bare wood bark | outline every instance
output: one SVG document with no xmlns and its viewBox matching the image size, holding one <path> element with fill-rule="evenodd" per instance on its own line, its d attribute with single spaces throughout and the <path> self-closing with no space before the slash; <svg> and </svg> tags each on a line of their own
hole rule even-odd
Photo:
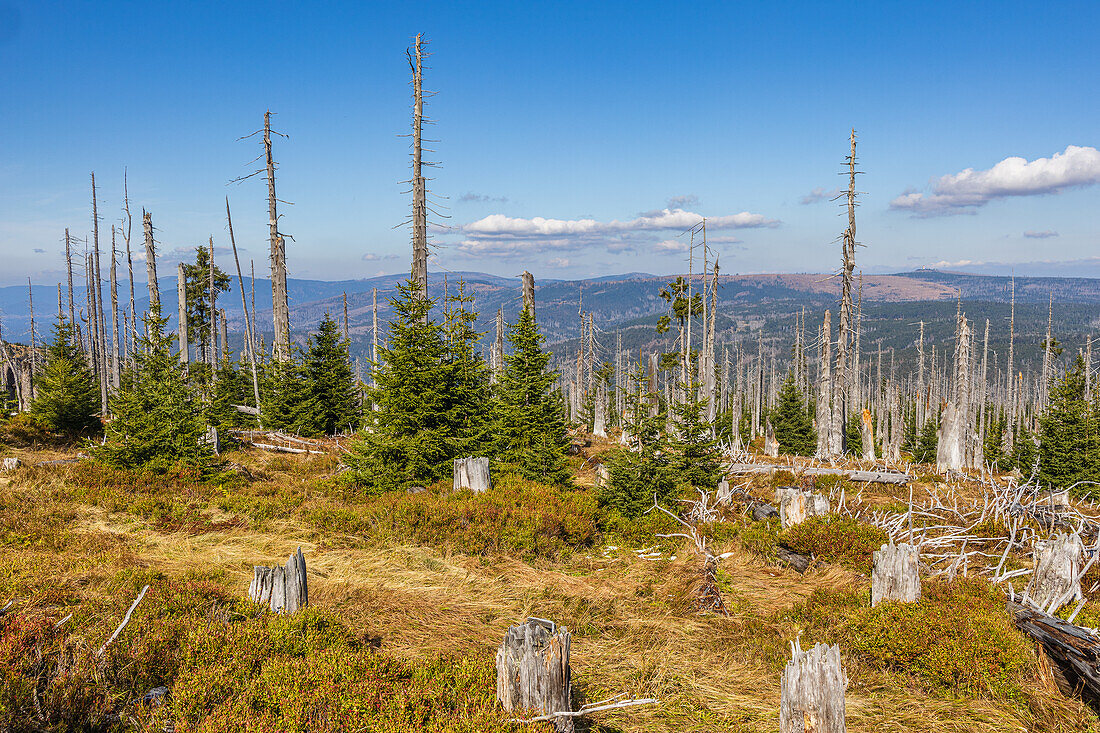
<svg viewBox="0 0 1100 733">
<path fill-rule="evenodd" d="M 797 639 L 792 645 L 792 659 L 786 666 L 781 676 L 780 733 L 846 733 L 844 694 L 848 681 L 842 666 L 839 647 L 817 644 L 809 651 L 803 651 Z"/>
<path fill-rule="evenodd" d="M 842 238 L 841 296 L 838 325 L 836 365 L 833 377 L 832 424 L 830 435 L 829 456 L 840 456 L 843 451 L 843 439 L 847 406 L 847 377 L 848 345 L 852 314 L 852 275 L 855 265 L 856 228 L 855 219 L 856 193 L 855 185 L 856 137 L 853 128 L 850 138 L 850 152 L 848 156 L 849 184 L 847 193 L 848 225 Z"/>
<path fill-rule="evenodd" d="M 873 567 L 872 574 L 872 607 L 883 601 L 915 602 L 921 598 L 921 583 L 919 575 L 919 547 L 904 543 L 899 545 L 883 544 L 880 549 L 872 554 Z"/>
<path fill-rule="evenodd" d="M 210 370 L 211 381 L 216 381 L 217 357 L 217 308 L 216 304 L 217 290 L 215 284 L 215 268 L 212 235 L 209 239 L 208 250 L 207 286 L 209 293 L 209 303 L 208 346 L 206 355 Z"/>
<path fill-rule="evenodd" d="M 422 174 L 422 136 L 423 112 L 422 72 L 423 68 L 422 35 L 417 33 L 412 56 L 406 51 L 413 77 L 413 151 L 412 174 L 413 206 L 413 246 L 412 281 L 420 286 L 422 297 L 427 297 L 427 259 L 428 255 L 427 232 L 426 182 Z"/>
<path fill-rule="evenodd" d="M 571 634 L 563 626 L 560 630 L 552 623 L 537 619 L 529 619 L 526 623 L 510 627 L 496 655 L 497 685 L 497 699 L 508 712 L 532 711 L 547 714 L 571 711 L 571 673 L 569 661 L 571 641 Z M 572 716 L 555 716 L 553 722 L 556 733 L 573 733 L 575 728 Z"/>
<path fill-rule="evenodd" d="M 65 228 L 65 242 L 66 264 L 68 283 L 68 301 L 69 323 L 74 329 L 76 326 L 75 308 L 73 290 L 71 243 L 69 228 Z"/>
<path fill-rule="evenodd" d="M 150 298 L 150 309 L 159 317 L 161 306 L 159 288 L 157 278 L 155 243 L 153 235 L 152 213 L 143 210 L 143 225 L 146 256 L 146 264 L 149 294 Z"/>
<path fill-rule="evenodd" d="M 130 330 L 130 337 L 127 341 L 129 345 L 129 351 L 133 353 L 136 343 L 136 321 L 135 288 L 131 247 L 132 219 L 129 208 L 128 187 L 128 176 L 124 171 L 124 224 L 123 235 L 126 248 L 128 271 L 130 310 L 131 325 Z"/>
<path fill-rule="evenodd" d="M 179 358 L 185 368 L 190 364 L 190 358 L 188 328 L 186 280 L 184 265 L 181 261 L 177 266 L 178 329 Z"/>
<path fill-rule="evenodd" d="M 251 317 L 254 313 L 254 300 L 253 304 L 253 311 L 251 315 L 246 301 L 240 264 L 233 231 L 229 202 L 227 196 L 226 201 L 227 222 L 238 278 L 238 282 L 242 303 L 242 307 L 245 318 L 247 356 L 250 363 L 255 404 L 258 416 L 260 409 L 260 401 L 254 339 L 253 324 Z M 254 291 L 254 277 L 253 279 L 253 293 Z"/>
<path fill-rule="evenodd" d="M 254 566 L 254 576 L 248 591 L 249 598 L 254 602 L 266 605 L 275 613 L 291 614 L 308 605 L 308 592 L 307 569 L 303 554 L 300 547 L 289 557 L 286 564 L 271 567 L 261 566 Z"/>
<path fill-rule="evenodd" d="M 522 296 L 523 308 L 531 311 L 532 318 L 535 316 L 534 285 L 534 278 L 532 274 L 525 270 L 522 274 Z"/>
<path fill-rule="evenodd" d="M 120 335 L 118 314 L 117 267 L 116 226 L 112 224 L 111 250 L 110 281 L 112 340 L 111 380 L 112 388 L 117 392 L 120 385 L 121 368 L 120 355 Z"/>
<path fill-rule="evenodd" d="M 101 412 L 105 415 L 107 411 L 108 383 L 107 352 L 105 346 L 106 338 L 105 317 L 102 298 L 102 281 L 100 263 L 100 252 L 98 230 L 98 207 L 94 171 L 91 175 L 93 226 L 93 238 L 94 270 L 93 293 L 95 314 L 96 368 L 99 379 L 101 398 Z"/>
<path fill-rule="evenodd" d="M 821 354 L 816 402 L 817 454 L 819 458 L 829 456 L 833 442 L 831 435 L 833 429 L 831 403 L 832 378 L 831 373 L 831 336 L 830 311 L 825 311 L 821 333 L 819 341 Z"/>
<path fill-rule="evenodd" d="M 277 201 L 275 186 L 275 174 L 276 164 L 273 158 L 269 109 L 264 114 L 264 126 L 263 141 L 265 152 L 265 162 L 268 192 L 270 256 L 272 286 L 274 339 L 275 358 L 279 361 L 286 361 L 290 357 L 289 344 L 289 311 L 287 291 L 285 241 L 278 229 Z"/>
<path fill-rule="evenodd" d="M 453 489 L 457 491 L 465 488 L 469 488 L 476 493 L 484 492 L 490 488 L 489 458 L 485 457 L 454 458 L 453 465 Z"/>
</svg>

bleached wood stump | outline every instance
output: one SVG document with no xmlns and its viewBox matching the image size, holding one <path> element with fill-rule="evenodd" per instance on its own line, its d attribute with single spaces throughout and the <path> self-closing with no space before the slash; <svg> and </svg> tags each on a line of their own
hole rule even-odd
<svg viewBox="0 0 1100 733">
<path fill-rule="evenodd" d="M 764 451 L 766 455 L 773 458 L 778 457 L 779 449 L 779 444 L 776 438 L 773 427 L 769 418 L 765 418 L 765 432 Z"/>
<path fill-rule="evenodd" d="M 876 461 L 876 455 L 874 439 L 874 433 L 872 417 L 869 410 L 865 409 L 862 412 L 860 426 L 863 460 L 872 462 Z"/>
<path fill-rule="evenodd" d="M 830 511 L 830 505 L 828 499 L 822 495 L 792 487 L 780 487 L 775 490 L 781 524 L 783 528 L 798 524 L 814 516 L 826 516 Z"/>
<path fill-rule="evenodd" d="M 14 470 L 21 465 L 20 459 L 13 457 L 5 457 L 0 464 L 0 472 L 9 472 Z"/>
<path fill-rule="evenodd" d="M 797 641 L 792 644 L 792 659 L 787 665 L 781 677 L 780 726 L 781 733 L 846 733 L 844 695 L 847 684 L 847 679 L 842 666 L 838 647 L 819 644 L 804 652 Z"/>
<path fill-rule="evenodd" d="M 571 635 L 565 627 L 557 628 L 552 622 L 530 618 L 525 623 L 510 627 L 496 655 L 497 698 L 505 710 L 522 716 L 526 710 L 536 716 L 559 712 L 571 712 L 571 675 L 569 662 Z M 554 729 L 559 733 L 574 733 L 574 722 L 571 716 L 553 718 Z"/>
<path fill-rule="evenodd" d="M 1035 570 L 1027 588 L 1027 595 L 1043 609 L 1052 614 L 1057 612 L 1058 608 L 1049 608 L 1059 598 L 1058 606 L 1081 600 L 1082 594 L 1078 577 L 1080 560 L 1083 553 L 1082 543 L 1078 535 L 1060 533 L 1051 539 L 1036 542 L 1034 553 Z"/>
<path fill-rule="evenodd" d="M 720 505 L 726 506 L 731 505 L 733 493 L 729 483 L 727 479 L 724 476 L 718 483 L 716 494 L 716 503 Z"/>
<path fill-rule="evenodd" d="M 921 598 L 921 583 L 918 570 L 919 564 L 919 551 L 917 547 L 904 543 L 899 545 L 883 544 L 880 550 L 873 553 L 873 559 L 871 598 L 873 607 L 882 601 L 895 600 L 905 602 L 915 602 Z"/>
<path fill-rule="evenodd" d="M 596 466 L 594 483 L 596 487 L 601 487 L 607 485 L 609 480 L 609 470 L 605 464 L 600 464 Z"/>
<path fill-rule="evenodd" d="M 489 458 L 485 457 L 478 458 L 469 457 L 454 460 L 453 485 L 454 490 L 468 488 L 477 493 L 485 491 L 490 487 Z"/>
<path fill-rule="evenodd" d="M 274 613 L 292 613 L 308 605 L 308 590 L 305 561 L 300 546 L 296 553 L 290 556 L 285 566 L 277 565 L 272 567 L 260 566 L 254 567 L 254 577 L 249 588 L 249 597 L 252 601 L 267 605 Z"/>
</svg>

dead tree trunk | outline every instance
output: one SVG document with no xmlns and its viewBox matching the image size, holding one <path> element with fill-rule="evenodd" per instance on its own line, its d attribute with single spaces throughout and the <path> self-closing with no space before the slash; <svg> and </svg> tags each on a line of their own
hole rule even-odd
<svg viewBox="0 0 1100 733">
<path fill-rule="evenodd" d="M 254 300 L 253 304 L 253 310 L 251 314 L 245 296 L 243 281 L 233 230 L 228 197 L 226 199 L 227 220 L 234 260 L 238 276 L 238 282 L 242 303 L 242 308 L 245 318 L 247 355 L 250 363 L 254 393 L 255 406 L 259 415 L 260 405 L 253 325 L 252 317 L 254 316 Z"/>
<path fill-rule="evenodd" d="M 919 564 L 919 548 L 905 543 L 900 545 L 886 544 L 882 545 L 880 550 L 873 553 L 872 588 L 871 595 L 872 607 L 880 602 L 893 600 L 907 602 L 919 601 L 921 594 L 921 583 L 918 570 Z"/>
<path fill-rule="evenodd" d="M 129 352 L 133 353 L 136 342 L 136 322 L 135 289 L 131 246 L 130 246 L 132 230 L 132 218 L 129 210 L 128 189 L 128 179 L 124 172 L 124 204 L 125 226 L 123 233 L 126 248 L 128 271 L 130 314 L 131 323 L 130 330 L 130 337 L 127 341 L 129 345 Z"/>
<path fill-rule="evenodd" d="M 542 715 L 562 712 L 571 713 L 571 674 L 569 660 L 572 635 L 563 626 L 559 631 L 553 623 L 537 619 L 529 619 L 526 623 L 510 627 L 496 655 L 497 697 L 504 710 L 519 715 L 525 710 Z M 552 719 L 556 733 L 572 733 L 575 729 L 572 716 L 560 716 Z"/>
<path fill-rule="evenodd" d="M 121 371 L 120 352 L 120 338 L 118 312 L 117 271 L 116 226 L 112 224 L 110 275 L 111 318 L 112 336 L 111 361 L 110 371 L 112 388 L 117 392 L 120 384 Z"/>
<path fill-rule="evenodd" d="M 490 378 L 493 383 L 499 381 L 504 369 L 504 322 L 503 305 L 497 311 L 495 322 L 495 334 L 490 357 L 490 363 L 491 371 Z"/>
<path fill-rule="evenodd" d="M 76 321 L 73 288 L 72 263 L 71 246 L 71 240 L 68 227 L 65 230 L 65 242 L 66 262 L 68 281 L 68 303 L 69 323 L 71 327 L 76 328 Z"/>
<path fill-rule="evenodd" d="M 277 565 L 272 567 L 260 566 L 254 567 L 254 577 L 249 588 L 249 597 L 252 601 L 266 605 L 274 612 L 289 614 L 308 606 L 307 568 L 300 546 L 295 554 L 290 556 L 285 566 Z"/>
<path fill-rule="evenodd" d="M 211 382 L 216 381 L 217 359 L 217 311 L 216 302 L 217 290 L 215 284 L 214 248 L 211 235 L 209 239 L 207 278 L 207 285 L 209 293 L 209 306 L 208 315 L 209 319 L 208 346 L 206 355 L 210 370 Z"/>
<path fill-rule="evenodd" d="M 965 457 L 966 437 L 970 429 L 968 418 L 970 370 L 970 329 L 966 318 L 960 314 L 958 322 L 955 373 L 955 387 L 954 392 L 944 411 L 943 420 L 940 427 L 937 449 L 937 471 L 959 470 L 964 466 Z"/>
<path fill-rule="evenodd" d="M 827 515 L 830 511 L 830 505 L 828 499 L 823 495 L 801 490 L 793 487 L 778 487 L 776 491 L 776 498 L 779 510 L 781 525 L 784 528 L 798 524 L 812 517 Z"/>
<path fill-rule="evenodd" d="M 856 228 L 855 219 L 856 191 L 855 187 L 856 139 L 853 128 L 850 139 L 850 153 L 848 157 L 849 185 L 847 194 L 848 226 L 842 238 L 841 297 L 838 321 L 836 365 L 833 376 L 832 395 L 832 423 L 830 434 L 829 456 L 837 457 L 843 453 L 843 441 L 847 403 L 847 376 L 848 346 L 852 316 L 852 275 L 855 266 Z"/>
<path fill-rule="evenodd" d="M 847 679 L 842 666 L 838 647 L 816 644 L 810 651 L 802 651 L 797 639 L 792 646 L 792 658 L 781 675 L 780 728 L 781 733 L 846 733 L 844 694 L 847 686 Z"/>
<path fill-rule="evenodd" d="M 468 488 L 477 493 L 483 492 L 490 488 L 489 458 L 485 457 L 478 458 L 472 457 L 458 458 L 453 460 L 453 488 L 456 492 L 461 489 Z"/>
<path fill-rule="evenodd" d="M 420 288 L 422 297 L 427 297 L 427 260 L 428 256 L 427 229 L 426 182 L 422 174 L 422 131 L 423 119 L 422 64 L 423 59 L 421 34 L 416 35 L 413 54 L 406 52 L 413 78 L 413 152 L 412 175 L 413 207 L 413 248 L 412 279 Z"/>
<path fill-rule="evenodd" d="M 285 250 L 285 241 L 278 229 L 277 201 L 275 187 L 275 173 L 276 165 L 273 158 L 269 109 L 264 114 L 264 126 L 263 141 L 265 152 L 265 165 L 268 188 L 269 222 L 269 238 L 273 307 L 273 315 L 275 358 L 279 361 L 286 361 L 289 357 L 289 311 L 287 290 Z"/>
<path fill-rule="evenodd" d="M 820 340 L 821 357 L 816 400 L 817 458 L 829 457 L 833 441 L 831 436 L 832 432 L 831 391 L 832 387 L 831 366 L 831 336 L 830 311 L 825 311 Z M 734 418 L 739 420 L 739 415 Z"/>
<path fill-rule="evenodd" d="M 182 262 L 177 265 L 178 326 L 179 358 L 186 369 L 190 361 L 188 334 L 188 326 L 186 280 L 184 266 Z"/>
<path fill-rule="evenodd" d="M 1055 614 L 1064 603 L 1080 600 L 1082 596 L 1080 581 L 1079 565 L 1083 550 L 1079 535 L 1058 533 L 1053 539 L 1037 541 L 1033 552 L 1035 568 L 1032 578 L 1027 588 L 1027 595 L 1041 608 L 1048 613 Z"/>
<path fill-rule="evenodd" d="M 102 296 L 102 283 L 100 261 L 100 251 L 98 235 L 98 210 L 94 171 L 91 175 L 93 219 L 94 284 L 93 289 L 94 301 L 93 306 L 96 313 L 96 329 L 95 334 L 96 344 L 97 364 L 101 401 L 101 413 L 107 415 L 108 381 L 108 360 L 106 346 L 106 327 Z"/>
<path fill-rule="evenodd" d="M 872 462 L 876 461 L 875 439 L 872 418 L 870 411 L 863 408 L 861 417 L 860 428 L 862 448 L 862 455 L 863 459 Z"/>
<path fill-rule="evenodd" d="M 765 415 L 765 429 L 764 452 L 770 457 L 777 457 L 779 453 L 779 444 L 776 438 L 772 424 L 769 417 Z"/>
<path fill-rule="evenodd" d="M 159 317 L 161 308 L 159 286 L 157 279 L 155 244 L 153 234 L 153 227 L 151 213 L 143 211 L 143 219 L 144 239 L 146 255 L 146 264 L 150 302 L 150 310 Z"/>
<path fill-rule="evenodd" d="M 525 270 L 522 274 L 522 300 L 524 310 L 529 309 L 533 318 L 535 317 L 534 294 L 534 278 L 532 274 Z"/>
</svg>

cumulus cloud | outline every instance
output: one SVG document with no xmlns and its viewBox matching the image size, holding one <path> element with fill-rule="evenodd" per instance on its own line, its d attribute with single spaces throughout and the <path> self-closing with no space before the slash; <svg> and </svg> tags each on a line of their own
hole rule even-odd
<svg viewBox="0 0 1100 733">
<path fill-rule="evenodd" d="M 654 251 L 660 254 L 671 254 L 685 252 L 687 251 L 689 244 L 686 240 L 668 239 L 655 243 L 652 247 Z"/>
<path fill-rule="evenodd" d="M 362 261 L 367 262 L 371 262 L 396 259 L 398 256 L 394 254 L 381 255 L 374 253 L 366 253 L 362 255 Z"/>
<path fill-rule="evenodd" d="M 506 203 L 510 200 L 506 197 L 493 197 L 486 195 L 472 192 L 468 192 L 458 197 L 458 202 L 463 203 Z"/>
<path fill-rule="evenodd" d="M 908 211 L 917 216 L 930 216 L 969 213 L 993 200 L 1015 196 L 1027 196 L 1058 193 L 1064 189 L 1092 185 L 1100 183 L 1100 151 L 1093 147 L 1069 145 L 1064 151 L 1047 158 L 1038 158 L 1030 162 L 1020 157 L 1006 158 L 987 170 L 966 169 L 956 174 L 944 176 L 932 182 L 930 193 L 911 190 L 905 191 L 891 202 L 890 209 Z"/>
<path fill-rule="evenodd" d="M 568 220 L 539 217 L 517 218 L 495 213 L 460 228 L 467 238 L 458 244 L 458 251 L 468 255 L 504 255 L 548 251 L 575 250 L 583 247 L 602 246 L 612 251 L 622 251 L 643 246 L 654 239 L 654 233 L 688 230 L 703 220 L 703 215 L 686 210 L 668 208 L 648 213 L 629 220 L 600 221 L 592 218 Z M 708 231 L 779 226 L 780 221 L 747 211 L 734 214 L 706 218 Z"/>
<path fill-rule="evenodd" d="M 567 258 L 555 257 L 547 260 L 545 264 L 548 267 L 558 269 L 571 267 L 572 263 L 571 260 Z"/>
<path fill-rule="evenodd" d="M 1023 233 L 1024 238 L 1043 239 L 1058 237 L 1059 235 L 1058 231 L 1048 230 L 1036 231 L 1032 230 L 1028 230 Z"/>
<path fill-rule="evenodd" d="M 831 190 L 827 190 L 823 187 L 816 187 L 810 192 L 800 198 L 800 203 L 804 205 L 812 204 L 826 199 L 830 200 L 840 195 L 841 191 L 838 187 Z"/>
</svg>

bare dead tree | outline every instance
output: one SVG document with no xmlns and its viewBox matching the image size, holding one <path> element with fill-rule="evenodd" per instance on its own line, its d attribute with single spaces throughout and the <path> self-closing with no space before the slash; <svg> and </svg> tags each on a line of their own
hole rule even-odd
<svg viewBox="0 0 1100 733">
<path fill-rule="evenodd" d="M 427 297 L 427 216 L 426 183 L 422 173 L 422 151 L 423 101 L 422 79 L 423 63 L 422 35 L 417 33 L 413 52 L 405 51 L 413 78 L 413 150 L 412 173 L 413 209 L 412 219 L 413 233 L 413 249 L 412 280 L 419 286 L 422 297 Z"/>
<path fill-rule="evenodd" d="M 129 207 L 128 188 L 128 176 L 124 170 L 124 208 L 123 235 L 126 247 L 128 271 L 130 303 L 131 335 L 128 341 L 130 353 L 134 351 L 136 343 L 136 320 L 135 289 L 131 248 L 132 218 Z"/>
<path fill-rule="evenodd" d="M 153 235 L 153 227 L 151 213 L 143 210 L 143 219 L 144 239 L 146 254 L 146 264 L 150 302 L 150 309 L 159 315 L 161 307 L 159 288 L 157 280 L 155 243 Z"/>
<path fill-rule="evenodd" d="M 260 401 L 252 321 L 250 315 L 243 285 L 243 279 L 232 225 L 230 208 L 228 198 L 226 196 L 226 208 L 228 228 L 237 274 L 242 303 L 242 307 L 245 317 L 247 355 L 249 359 L 251 370 L 255 405 L 258 414 L 260 410 Z M 254 297 L 253 299 L 253 315 L 254 313 Z M 254 292 L 254 277 L 253 279 L 253 294 Z"/>
<path fill-rule="evenodd" d="M 112 225 L 111 245 L 110 282 L 112 341 L 112 354 L 110 372 L 112 389 L 117 392 L 120 384 L 120 339 L 118 313 L 117 270 L 117 257 L 116 226 Z"/>
<path fill-rule="evenodd" d="M 99 220 L 94 171 L 91 175 L 93 225 L 93 239 L 94 273 L 93 290 L 95 315 L 96 371 L 98 376 L 101 396 L 101 412 L 106 415 L 107 409 L 107 384 L 108 376 L 103 302 L 102 301 L 102 282 L 100 264 L 100 253 L 98 231 Z"/>
<path fill-rule="evenodd" d="M 190 360 L 188 329 L 186 280 L 184 265 L 181 261 L 177 266 L 178 332 L 179 358 L 185 369 L 189 366 Z"/>
<path fill-rule="evenodd" d="M 848 347 L 852 316 L 852 275 L 855 265 L 856 227 L 855 218 L 856 196 L 855 182 L 856 170 L 856 136 L 853 128 L 850 138 L 850 152 L 847 157 L 849 180 L 847 195 L 848 225 L 842 237 L 841 296 L 838 323 L 836 365 L 833 377 L 832 427 L 830 433 L 830 455 L 839 456 L 843 451 L 843 438 L 845 425 Z"/>
<path fill-rule="evenodd" d="M 71 249 L 71 241 L 69 229 L 65 228 L 65 243 L 66 263 L 68 282 L 68 301 L 69 323 L 74 329 L 76 326 L 75 309 L 73 291 L 72 260 Z"/>
<path fill-rule="evenodd" d="M 209 329 L 208 333 L 209 343 L 206 356 L 210 367 L 211 382 L 216 381 L 217 357 L 217 308 L 216 304 L 217 290 L 215 284 L 215 272 L 213 240 L 211 235 L 209 239 L 209 252 L 207 273 L 209 293 Z"/>
</svg>

